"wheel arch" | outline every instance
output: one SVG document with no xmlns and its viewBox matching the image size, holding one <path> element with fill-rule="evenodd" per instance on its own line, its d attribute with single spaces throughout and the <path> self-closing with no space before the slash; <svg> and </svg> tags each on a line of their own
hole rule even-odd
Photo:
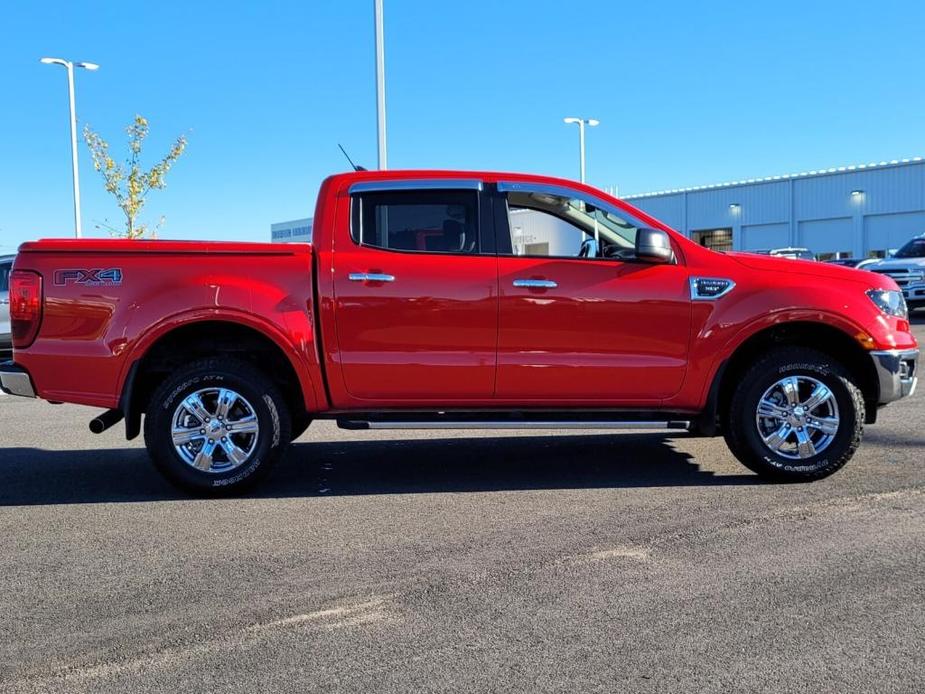
<svg viewBox="0 0 925 694">
<path fill-rule="evenodd" d="M 308 371 L 309 365 L 279 330 L 252 318 L 233 315 L 211 315 L 194 314 L 171 319 L 149 330 L 137 343 L 126 363 L 121 382 L 119 407 L 126 416 L 126 438 L 133 439 L 140 433 L 140 420 L 150 397 L 162 377 L 179 366 L 201 357 L 225 354 L 232 354 L 249 362 L 269 375 L 280 388 L 294 417 L 320 408 L 313 381 Z"/>
<path fill-rule="evenodd" d="M 805 319 L 776 323 L 758 330 L 740 342 L 717 366 L 707 394 L 705 409 L 697 425 L 701 432 L 712 435 L 716 433 L 717 426 L 722 427 L 735 386 L 749 366 L 759 355 L 779 346 L 808 347 L 828 355 L 845 366 L 855 379 L 864 397 L 867 423 L 875 423 L 879 393 L 879 383 L 875 367 L 868 353 L 854 336 L 839 327 L 818 321 Z"/>
</svg>

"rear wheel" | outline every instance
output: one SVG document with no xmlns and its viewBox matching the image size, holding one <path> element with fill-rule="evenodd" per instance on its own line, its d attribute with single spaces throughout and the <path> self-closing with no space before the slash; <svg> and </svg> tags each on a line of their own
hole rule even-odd
<svg viewBox="0 0 925 694">
<path fill-rule="evenodd" d="M 766 477 L 789 481 L 809 481 L 826 477 L 841 468 L 853 455 L 861 440 L 865 415 L 864 397 L 843 366 L 825 354 L 804 348 L 789 347 L 772 350 L 754 364 L 741 379 L 731 398 L 724 435 L 731 451 L 747 467 Z"/>
<path fill-rule="evenodd" d="M 247 363 L 231 359 L 206 358 L 195 362 L 166 380 L 152 395 L 145 421 L 145 442 L 155 466 L 175 485 L 197 493 L 212 495 L 236 493 L 254 485 L 267 474 L 290 440 L 290 418 L 281 394 L 271 380 Z"/>
</svg>

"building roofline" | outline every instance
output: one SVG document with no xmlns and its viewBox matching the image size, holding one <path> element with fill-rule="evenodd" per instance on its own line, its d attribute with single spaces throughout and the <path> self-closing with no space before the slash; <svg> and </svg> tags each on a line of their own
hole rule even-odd
<svg viewBox="0 0 925 694">
<path fill-rule="evenodd" d="M 630 200 L 692 192 L 697 192 L 750 185 L 786 181 L 802 178 L 814 177 L 846 173 L 881 169 L 925 162 L 925 158 L 918 156 L 916 157 L 869 163 L 815 170 L 797 173 L 713 184 L 643 193 L 621 196 L 621 199 Z"/>
</svg>

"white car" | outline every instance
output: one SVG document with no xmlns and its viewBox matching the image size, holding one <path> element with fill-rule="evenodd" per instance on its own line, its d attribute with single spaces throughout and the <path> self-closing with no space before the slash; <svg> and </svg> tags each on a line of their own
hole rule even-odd
<svg viewBox="0 0 925 694">
<path fill-rule="evenodd" d="M 925 233 L 912 239 L 903 246 L 889 258 L 867 267 L 864 269 L 888 275 L 894 279 L 903 291 L 903 295 L 910 310 L 925 308 Z"/>
<path fill-rule="evenodd" d="M 784 248 L 778 248 L 762 250 L 749 251 L 754 253 L 791 259 L 810 260 L 815 260 L 815 256 L 809 249 L 802 247 L 786 247 Z"/>
<path fill-rule="evenodd" d="M 12 349 L 11 340 L 11 331 L 9 307 L 9 277 L 14 257 L 12 256 L 0 256 L 0 357 L 4 357 L 10 354 Z"/>
</svg>

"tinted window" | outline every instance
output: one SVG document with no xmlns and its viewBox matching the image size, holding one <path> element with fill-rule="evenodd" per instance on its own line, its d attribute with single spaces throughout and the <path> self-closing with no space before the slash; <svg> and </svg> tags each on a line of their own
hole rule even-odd
<svg viewBox="0 0 925 694">
<path fill-rule="evenodd" d="M 913 239 L 906 244 L 896 253 L 894 257 L 901 258 L 925 258 L 925 238 Z"/>
<path fill-rule="evenodd" d="M 355 241 L 370 246 L 391 250 L 433 253 L 475 253 L 478 249 L 478 197 L 476 191 L 438 190 L 398 192 L 366 193 L 354 199 L 351 233 Z"/>
<path fill-rule="evenodd" d="M 8 263 L 4 264 L 0 264 L 0 291 L 5 292 L 9 291 L 9 275 L 11 271 L 12 263 Z"/>
</svg>

